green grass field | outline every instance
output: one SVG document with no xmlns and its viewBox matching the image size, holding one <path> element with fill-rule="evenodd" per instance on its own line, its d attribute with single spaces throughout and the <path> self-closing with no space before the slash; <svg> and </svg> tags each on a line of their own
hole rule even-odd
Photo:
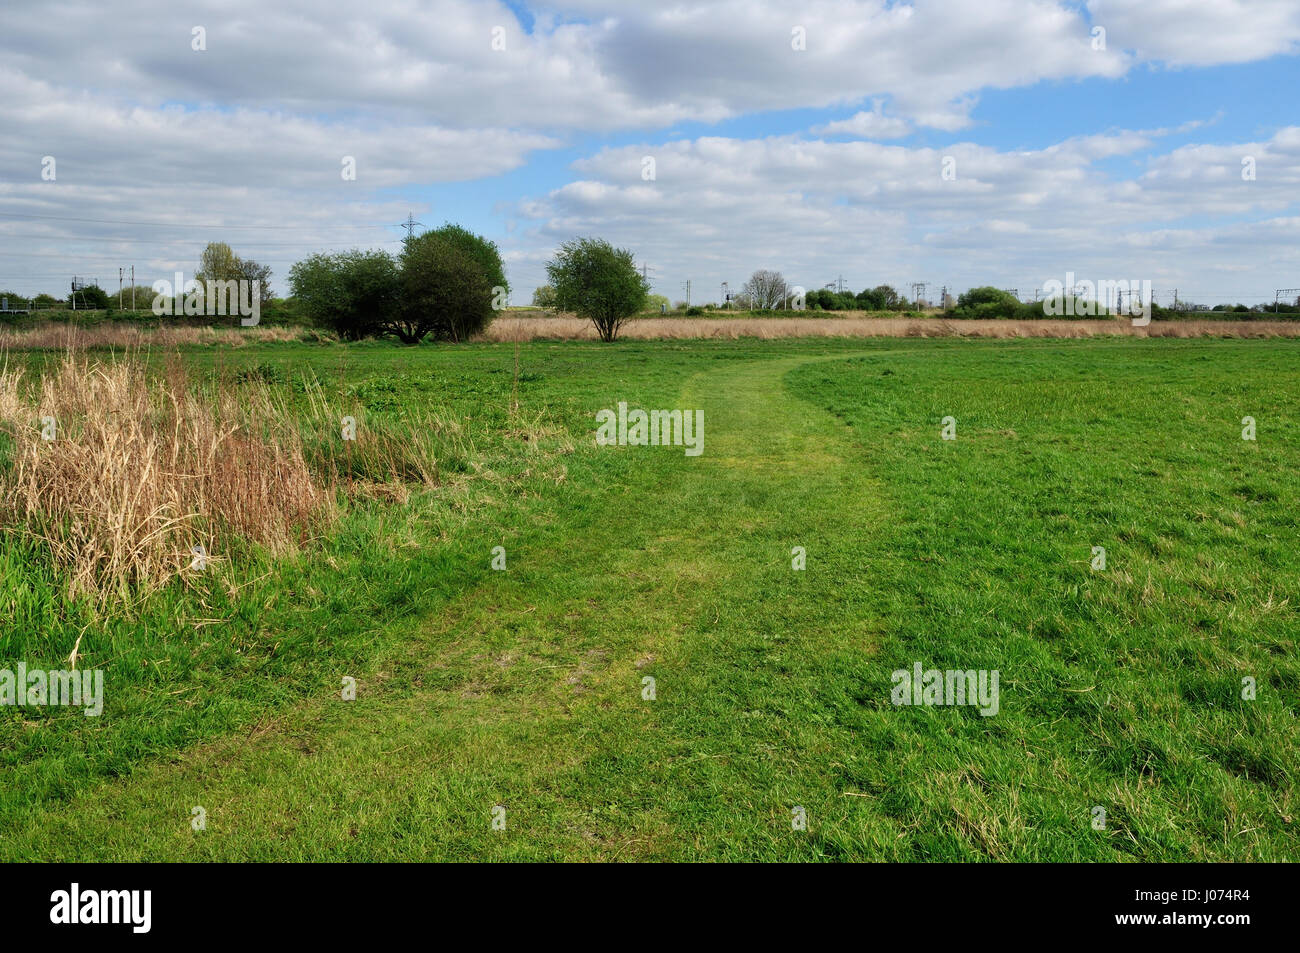
<svg viewBox="0 0 1300 953">
<path fill-rule="evenodd" d="M 216 573 L 107 615 L 70 602 L 37 546 L 7 532 L 0 555 L 0 665 L 61 666 L 80 637 L 81 666 L 105 669 L 105 714 L 0 708 L 0 858 L 7 860 L 709 860 L 1066 861 L 1284 860 L 1299 857 L 1300 551 L 1300 342 L 1225 340 L 956 341 L 952 340 L 529 343 L 522 347 L 518 413 L 512 415 L 513 347 L 284 344 L 186 353 L 197 372 L 257 368 L 286 387 L 308 370 L 379 419 L 418 405 L 459 423 L 447 484 L 402 503 L 352 500 L 334 531 L 284 560 L 239 547 Z M 703 408 L 706 446 L 696 459 L 676 448 L 596 446 L 594 413 L 622 401 L 639 408 Z M 999 671 L 1000 711 L 891 704 L 892 671 L 923 667 Z M 505 547 L 507 571 L 491 570 L 492 547 Z M 357 678 L 356 701 L 339 697 L 344 676 Z M 942 417 L 955 417 L 957 440 L 940 439 Z M 1258 440 L 1242 440 L 1244 416 L 1257 420 Z M 1106 547 L 1106 569 L 1091 568 L 1093 546 Z M 805 548 L 806 570 L 792 570 L 792 548 Z M 191 829 L 195 806 L 205 810 L 206 830 Z"/>
</svg>

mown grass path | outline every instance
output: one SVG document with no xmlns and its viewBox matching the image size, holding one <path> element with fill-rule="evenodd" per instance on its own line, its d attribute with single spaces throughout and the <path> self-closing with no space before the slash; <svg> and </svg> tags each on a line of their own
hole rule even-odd
<svg viewBox="0 0 1300 953">
<path fill-rule="evenodd" d="M 871 583 L 857 578 L 839 536 L 870 537 L 885 515 L 842 425 L 786 392 L 781 377 L 806 357 L 733 365 L 694 375 L 685 384 L 678 406 L 705 408 L 705 454 L 691 460 L 674 448 L 603 448 L 594 452 L 657 455 L 646 481 L 593 488 L 570 530 L 526 529 L 509 551 L 509 569 L 463 594 L 440 616 L 404 621 L 403 653 L 379 660 L 360 680 L 359 699 L 343 703 L 335 691 L 277 715 L 246 734 L 223 738 L 34 814 L 9 843 L 29 857 L 147 859 L 462 858 L 809 857 L 832 818 L 862 807 L 840 796 L 827 763 L 836 744 L 817 721 L 819 682 L 838 658 L 872 653 L 872 623 L 857 611 L 854 589 Z M 806 809 L 814 834 L 791 831 L 791 809 Z M 814 572 L 791 571 L 793 546 L 804 546 Z M 491 830 L 492 809 L 506 807 L 506 831 Z M 206 811 L 207 830 L 190 830 L 194 805 Z M 655 678 L 656 699 L 642 698 L 644 677 Z"/>
</svg>

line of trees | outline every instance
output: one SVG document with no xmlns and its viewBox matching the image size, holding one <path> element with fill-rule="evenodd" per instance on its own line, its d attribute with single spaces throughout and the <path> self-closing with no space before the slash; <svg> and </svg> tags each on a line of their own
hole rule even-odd
<svg viewBox="0 0 1300 953">
<path fill-rule="evenodd" d="M 347 340 L 390 335 L 409 345 L 431 336 L 436 340 L 463 341 L 486 328 L 496 312 L 506 306 L 509 290 L 497 244 L 458 225 L 448 224 L 409 239 L 398 257 L 380 250 L 356 250 L 311 256 L 293 265 L 288 276 L 291 291 L 310 320 L 332 329 Z"/>
<path fill-rule="evenodd" d="M 909 302 L 892 286 L 882 285 L 856 293 L 849 291 L 835 291 L 828 288 L 818 289 L 804 293 L 801 302 L 797 289 L 787 283 L 780 272 L 761 269 L 752 274 L 732 300 L 739 306 L 752 310 L 794 310 L 827 311 L 856 310 L 905 310 L 910 307 Z"/>
<path fill-rule="evenodd" d="M 212 242 L 201 253 L 196 281 L 257 281 L 264 302 L 283 307 L 282 320 L 305 321 L 331 329 L 346 341 L 389 335 L 409 345 L 430 338 L 458 343 L 482 332 L 508 303 L 509 287 L 497 244 L 458 225 L 449 223 L 406 241 L 400 254 L 361 249 L 312 255 L 295 264 L 289 272 L 290 300 L 276 301 L 270 297 L 270 268 L 240 257 L 226 243 Z M 629 320 L 648 309 L 667 308 L 668 298 L 650 293 L 648 280 L 637 270 L 632 252 L 596 238 L 576 238 L 562 243 L 547 265 L 548 283 L 534 290 L 533 306 L 573 312 L 591 321 L 601 341 L 615 341 Z M 752 274 L 731 302 L 753 311 L 906 311 L 913 305 L 891 285 L 882 285 L 856 292 L 823 288 L 808 292 L 790 285 L 778 271 L 763 268 Z M 947 312 L 953 318 L 1030 320 L 1057 313 L 1079 317 L 1109 314 L 1104 304 L 1077 298 L 1072 301 L 1022 303 L 1010 292 L 984 285 L 964 292 Z M 1300 313 L 1300 297 L 1293 303 L 1215 306 L 1214 313 L 1259 315 Z M 111 309 L 114 298 L 97 287 L 87 286 L 77 290 L 77 308 Z M 1184 302 L 1177 313 L 1153 306 L 1153 316 L 1184 317 L 1209 311 Z M 53 297 L 41 294 L 32 303 L 60 306 Z M 688 315 L 703 314 L 709 306 L 685 309 Z M 149 291 L 136 307 L 147 307 L 153 296 Z M 1049 312 L 1048 303 L 1062 305 Z"/>
<path fill-rule="evenodd" d="M 32 307 L 39 310 L 65 309 L 94 311 L 131 310 L 133 300 L 135 311 L 149 311 L 157 295 L 151 286 L 127 285 L 119 289 L 106 290 L 96 284 L 81 284 L 74 290 L 70 287 L 67 297 L 57 298 L 48 294 L 38 294 L 30 299 Z M 260 303 L 265 304 L 272 300 L 270 286 L 271 268 L 250 258 L 240 258 L 227 243 L 211 242 L 203 249 L 194 278 L 202 287 L 209 280 L 224 282 L 230 280 L 256 282 L 260 290 Z"/>
</svg>

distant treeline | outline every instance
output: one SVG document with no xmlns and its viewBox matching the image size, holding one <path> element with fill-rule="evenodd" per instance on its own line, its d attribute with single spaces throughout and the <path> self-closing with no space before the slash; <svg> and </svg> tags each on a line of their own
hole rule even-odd
<svg viewBox="0 0 1300 953">
<path fill-rule="evenodd" d="M 445 225 L 410 244 L 401 256 L 362 251 L 312 256 L 295 266 L 290 275 L 291 297 L 263 299 L 259 323 L 284 326 L 323 326 L 349 339 L 390 332 L 405 340 L 418 340 L 428 334 L 457 341 L 485 327 L 498 305 L 489 305 L 489 294 L 507 289 L 499 253 L 492 243 L 457 226 Z M 1024 302 L 1009 291 L 989 286 L 973 288 L 936 306 L 909 300 L 889 284 L 856 292 L 823 288 L 805 293 L 802 302 L 778 272 L 759 271 L 723 305 L 675 303 L 661 295 L 645 294 L 642 313 L 676 313 L 692 317 L 722 309 L 758 315 L 798 316 L 826 312 L 939 312 L 952 319 L 1022 320 L 1107 318 L 1118 310 L 1091 299 L 1076 296 Z M 240 316 L 156 316 L 151 309 L 158 295 L 149 285 L 110 292 L 90 284 L 61 299 L 45 293 L 30 297 L 0 289 L 10 311 L 29 309 L 29 314 L 0 314 L 0 323 L 12 326 L 48 320 L 93 324 L 108 320 L 195 326 L 238 326 Z M 1206 306 L 1179 300 L 1177 309 L 1151 304 L 1152 320 L 1251 321 L 1300 319 L 1300 300 Z M 266 282 L 270 270 L 237 257 L 224 244 L 212 243 L 201 257 L 199 274 L 254 275 Z M 537 288 L 532 305 L 548 310 L 574 310 L 561 304 L 550 284 Z"/>
</svg>

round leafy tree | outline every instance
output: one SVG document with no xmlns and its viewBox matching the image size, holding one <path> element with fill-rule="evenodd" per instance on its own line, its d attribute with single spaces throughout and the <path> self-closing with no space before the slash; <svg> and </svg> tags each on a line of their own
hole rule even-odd
<svg viewBox="0 0 1300 953">
<path fill-rule="evenodd" d="M 645 307 L 649 289 L 647 281 L 636 268 L 632 254 L 629 250 L 615 248 L 607 241 L 591 238 L 578 238 L 563 243 L 554 258 L 547 265 L 548 281 L 554 289 L 561 309 L 571 311 L 591 321 L 602 341 L 613 342 L 622 326 Z"/>
</svg>

